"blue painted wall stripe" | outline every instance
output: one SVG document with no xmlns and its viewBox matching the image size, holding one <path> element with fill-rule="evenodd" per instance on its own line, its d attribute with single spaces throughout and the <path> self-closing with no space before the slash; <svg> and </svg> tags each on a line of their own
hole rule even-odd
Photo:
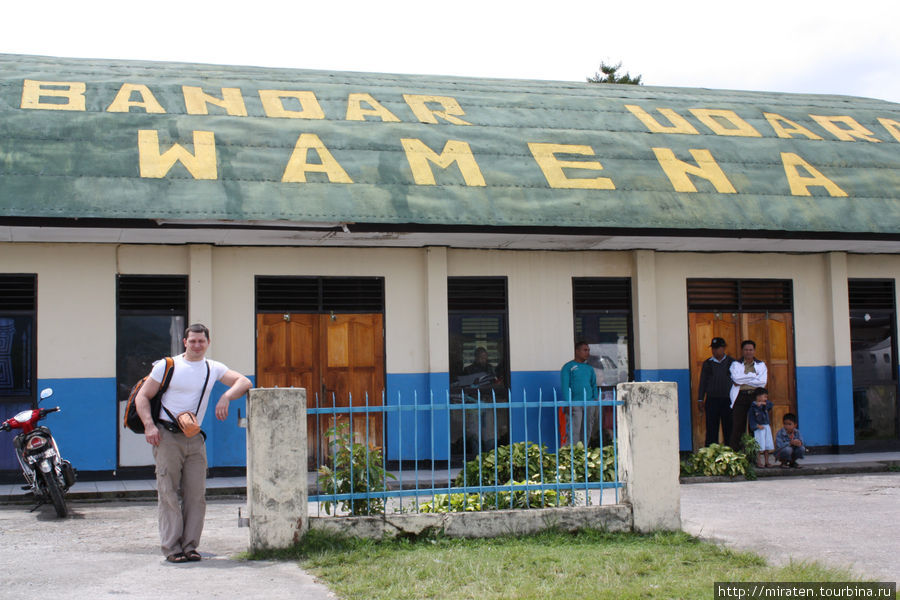
<svg viewBox="0 0 900 600">
<path fill-rule="evenodd" d="M 40 379 L 39 388 L 54 387 L 53 405 L 60 405 L 62 412 L 51 416 L 47 421 L 66 457 L 80 470 L 116 470 L 118 435 L 132 435 L 120 428 L 115 400 L 116 383 L 114 378 Z M 813 446 L 850 445 L 855 442 L 853 416 L 852 375 L 850 366 L 796 367 L 799 424 L 808 444 Z M 386 457 L 391 460 L 431 459 L 446 460 L 449 448 L 449 411 L 437 411 L 433 414 L 406 412 L 401 415 L 391 414 L 386 417 L 385 435 Z M 215 419 L 212 402 L 203 422 L 208 435 L 209 463 L 211 467 L 246 466 L 246 431 L 236 426 L 238 408 L 246 415 L 245 399 L 231 402 L 228 420 L 223 423 Z M 386 374 L 386 403 L 430 404 L 432 395 L 437 403 L 446 402 L 449 373 L 416 373 L 412 374 Z M 692 437 L 689 369 L 638 370 L 635 375 L 639 381 L 673 381 L 678 385 L 679 445 L 681 450 L 691 451 Z M 545 402 L 552 401 L 554 391 L 559 394 L 559 373 L 553 371 L 518 371 L 511 374 L 511 397 L 537 402 L 541 393 Z M 523 432 L 527 423 L 527 437 L 534 441 L 540 440 L 553 451 L 556 445 L 555 419 L 551 412 L 518 408 L 510 411 L 515 431 Z M 226 388 L 217 382 L 212 397 L 216 400 Z"/>
</svg>

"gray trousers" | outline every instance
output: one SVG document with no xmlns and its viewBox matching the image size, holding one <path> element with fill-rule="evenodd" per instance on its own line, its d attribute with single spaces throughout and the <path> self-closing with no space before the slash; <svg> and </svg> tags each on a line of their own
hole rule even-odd
<svg viewBox="0 0 900 600">
<path fill-rule="evenodd" d="M 205 493 L 207 462 L 204 437 L 199 434 L 189 439 L 181 433 L 173 433 L 160 427 L 160 444 L 152 449 L 156 465 L 159 530 L 162 554 L 166 556 L 194 550 L 198 547 L 204 524 L 206 505 Z"/>
<path fill-rule="evenodd" d="M 570 444 L 574 445 L 581 441 L 585 447 L 587 447 L 594 432 L 599 431 L 599 406 L 593 406 L 583 407 L 580 406 L 576 407 L 571 407 L 571 422 L 569 428 L 569 434 Z M 587 420 L 585 424 L 585 410 L 586 409 Z M 587 437 L 585 439 L 585 428 Z M 567 416 L 570 416 L 567 409 Z"/>
</svg>

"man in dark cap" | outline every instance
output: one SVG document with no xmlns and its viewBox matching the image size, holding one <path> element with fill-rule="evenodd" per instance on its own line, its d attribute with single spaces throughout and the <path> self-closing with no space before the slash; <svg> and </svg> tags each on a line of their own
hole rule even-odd
<svg viewBox="0 0 900 600">
<path fill-rule="evenodd" d="M 713 355 L 703 363 L 699 380 L 698 393 L 698 406 L 701 414 L 705 412 L 706 418 L 706 429 L 705 446 L 719 442 L 719 428 L 721 423 L 724 443 L 729 444 L 733 423 L 730 395 L 732 384 L 730 368 L 734 359 L 726 354 L 727 343 L 722 337 L 713 337 L 710 346 Z"/>
</svg>

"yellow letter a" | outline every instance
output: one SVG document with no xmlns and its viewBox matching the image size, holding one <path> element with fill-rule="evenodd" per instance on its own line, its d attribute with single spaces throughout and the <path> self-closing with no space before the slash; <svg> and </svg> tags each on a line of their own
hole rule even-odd
<svg viewBox="0 0 900 600">
<path fill-rule="evenodd" d="M 325 173 L 331 183 L 354 183 L 316 134 L 305 133 L 300 135 L 282 177 L 282 182 L 295 182 L 306 183 L 306 172 L 314 172 Z M 319 155 L 320 163 L 307 163 L 308 153 L 312 149 Z"/>
<path fill-rule="evenodd" d="M 808 186 L 819 186 L 824 187 L 832 197 L 848 197 L 847 193 L 798 155 L 794 153 L 781 153 L 782 160 L 792 195 L 799 196 L 811 196 Z M 801 177 L 798 171 L 798 167 L 805 169 L 812 176 L 808 177 Z"/>
</svg>

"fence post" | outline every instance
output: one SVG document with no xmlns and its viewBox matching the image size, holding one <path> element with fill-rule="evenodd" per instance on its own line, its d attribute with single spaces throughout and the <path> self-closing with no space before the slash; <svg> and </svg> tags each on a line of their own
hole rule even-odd
<svg viewBox="0 0 900 600">
<path fill-rule="evenodd" d="M 248 414 L 247 437 L 247 490 L 250 527 L 250 551 L 290 547 L 303 536 L 308 528 L 307 447 L 306 390 L 302 388 L 256 388 L 249 391 L 247 407 Z"/>
<path fill-rule="evenodd" d="M 623 403 L 617 412 L 619 471 L 621 480 L 625 483 L 623 499 L 632 505 L 634 531 L 680 530 L 679 447 L 677 401 L 677 385 L 673 382 L 635 382 L 617 384 L 617 396 Z"/>
</svg>

